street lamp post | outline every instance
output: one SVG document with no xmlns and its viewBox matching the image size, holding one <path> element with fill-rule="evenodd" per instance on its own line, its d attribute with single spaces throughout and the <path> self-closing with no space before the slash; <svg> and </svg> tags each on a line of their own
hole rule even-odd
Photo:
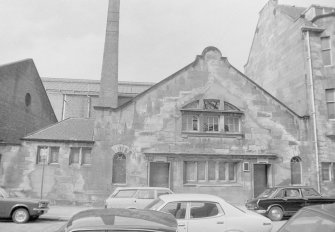
<svg viewBox="0 0 335 232">
<path fill-rule="evenodd" d="M 45 162 L 47 158 L 47 148 L 43 148 L 42 150 L 41 148 L 40 156 L 42 163 L 42 173 L 41 188 L 40 197 L 42 200 L 43 196 L 43 192 L 44 178 Z"/>
</svg>

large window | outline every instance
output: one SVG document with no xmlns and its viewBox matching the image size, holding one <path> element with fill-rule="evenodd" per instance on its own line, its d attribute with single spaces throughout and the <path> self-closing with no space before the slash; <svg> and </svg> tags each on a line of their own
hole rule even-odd
<svg viewBox="0 0 335 232">
<path fill-rule="evenodd" d="M 301 162 L 301 158 L 297 156 L 296 156 L 291 159 L 291 184 L 293 185 L 297 184 L 301 184 L 301 175 L 302 171 Z"/>
<path fill-rule="evenodd" d="M 239 109 L 234 106 L 230 104 L 225 102 L 221 107 L 220 100 L 214 99 L 205 99 L 202 101 L 198 100 L 190 103 L 183 107 L 182 112 L 182 131 L 185 132 L 213 133 L 220 134 L 237 134 L 241 132 L 241 119 L 242 113 Z"/>
<path fill-rule="evenodd" d="M 69 163 L 70 165 L 77 164 L 85 165 L 89 165 L 92 163 L 91 154 L 92 148 L 88 147 L 71 147 L 70 150 Z"/>
<path fill-rule="evenodd" d="M 218 160 L 210 160 L 206 161 L 184 161 L 184 182 L 189 184 L 196 183 L 200 184 L 203 183 L 217 183 L 232 182 L 236 182 L 237 171 L 237 167 L 238 163 L 234 162 Z"/>
<path fill-rule="evenodd" d="M 122 153 L 116 153 L 113 158 L 113 171 L 112 169 L 113 174 L 112 179 L 112 183 L 117 184 L 126 184 L 126 156 Z"/>
<path fill-rule="evenodd" d="M 36 163 L 39 164 L 44 164 L 42 163 L 49 164 L 58 164 L 59 162 L 59 152 L 60 148 L 59 147 L 51 146 L 38 146 L 37 151 Z"/>
<path fill-rule="evenodd" d="M 326 100 L 328 115 L 328 119 L 335 119 L 335 89 L 326 89 Z"/>
<path fill-rule="evenodd" d="M 329 36 L 325 37 L 321 37 L 321 48 L 323 63 L 325 65 L 331 65 L 332 63 L 331 46 L 331 37 Z"/>
</svg>

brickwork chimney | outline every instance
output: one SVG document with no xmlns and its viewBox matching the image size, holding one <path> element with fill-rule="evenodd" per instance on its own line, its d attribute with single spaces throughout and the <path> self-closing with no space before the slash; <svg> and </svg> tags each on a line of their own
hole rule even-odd
<svg viewBox="0 0 335 232">
<path fill-rule="evenodd" d="M 119 18 L 120 4 L 120 0 L 109 0 L 107 22 L 105 40 L 103 59 L 101 78 L 100 91 L 100 106 L 106 107 L 117 108 L 118 104 L 118 51 L 119 29 Z"/>
</svg>

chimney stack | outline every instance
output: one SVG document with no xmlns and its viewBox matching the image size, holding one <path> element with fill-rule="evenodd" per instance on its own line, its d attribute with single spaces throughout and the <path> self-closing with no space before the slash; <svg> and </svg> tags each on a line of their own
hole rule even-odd
<svg viewBox="0 0 335 232">
<path fill-rule="evenodd" d="M 101 78 L 100 91 L 100 106 L 105 107 L 117 108 L 118 104 L 118 51 L 119 29 L 119 18 L 120 4 L 120 0 L 109 0 L 107 22 L 105 40 L 103 59 Z"/>
</svg>

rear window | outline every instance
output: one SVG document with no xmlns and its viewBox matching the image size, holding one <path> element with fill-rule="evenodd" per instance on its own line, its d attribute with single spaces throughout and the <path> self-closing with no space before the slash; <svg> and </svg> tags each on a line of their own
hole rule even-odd
<svg viewBox="0 0 335 232">
<path fill-rule="evenodd" d="M 137 191 L 138 190 L 119 190 L 114 196 L 114 198 L 130 198 L 134 196 Z"/>
<path fill-rule="evenodd" d="M 164 204 L 164 200 L 163 202 L 160 198 L 157 198 L 154 200 L 145 207 L 144 209 L 154 210 L 158 210 L 158 208 Z"/>
<path fill-rule="evenodd" d="M 171 192 L 166 190 L 157 190 L 157 197 L 161 196 L 162 195 L 171 194 Z"/>
</svg>

